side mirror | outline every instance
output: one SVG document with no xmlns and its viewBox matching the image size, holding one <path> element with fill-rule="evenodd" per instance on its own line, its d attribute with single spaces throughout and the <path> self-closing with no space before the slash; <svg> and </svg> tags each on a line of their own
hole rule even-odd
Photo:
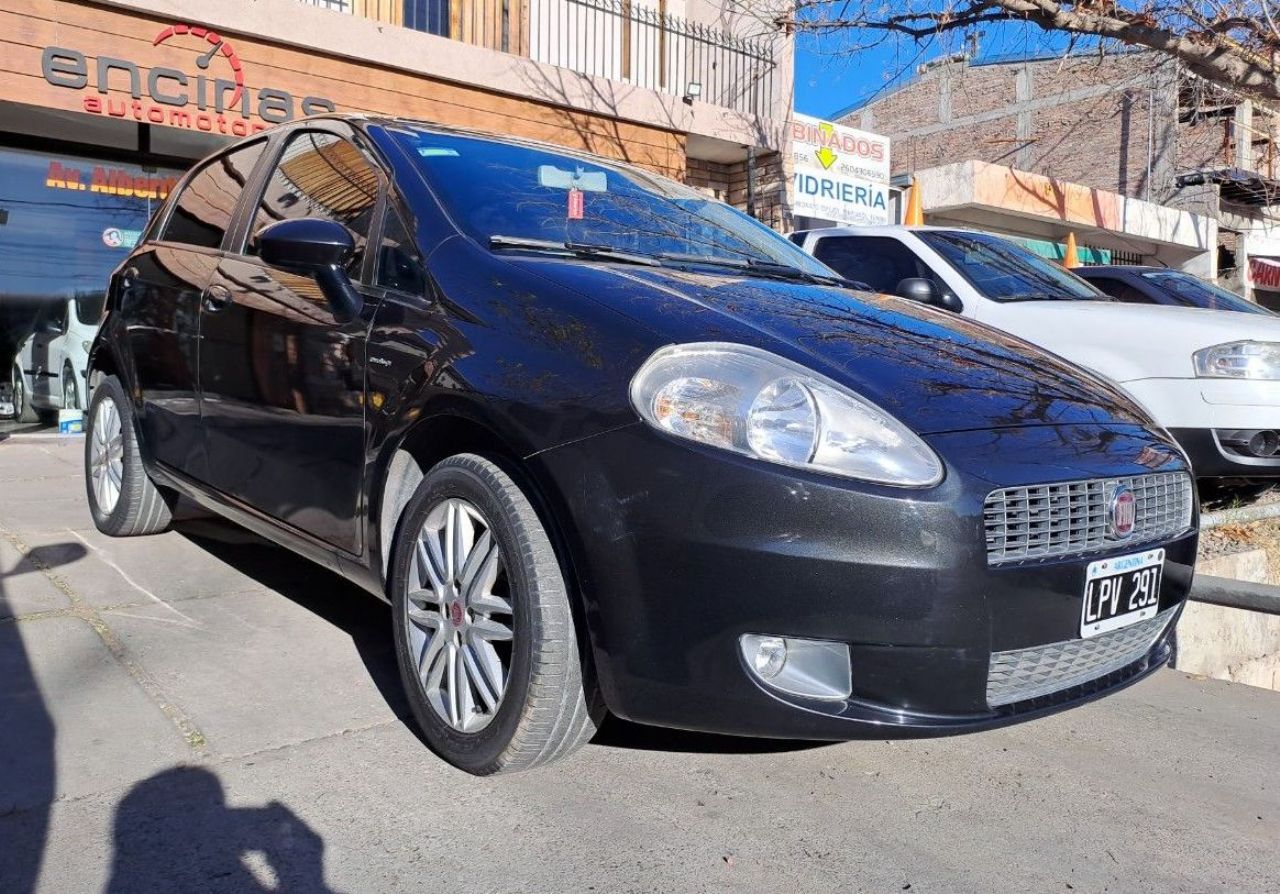
<svg viewBox="0 0 1280 894">
<path fill-rule="evenodd" d="M 346 272 L 346 267 L 355 253 L 354 238 L 348 229 L 335 221 L 315 218 L 280 220 L 263 229 L 258 236 L 259 254 L 264 263 L 287 272 L 315 278 L 339 323 L 346 323 L 358 316 L 363 306 L 363 301 Z"/>
<path fill-rule="evenodd" d="M 895 291 L 897 296 L 953 312 L 961 312 L 962 304 L 954 294 L 940 291 L 931 280 L 920 277 L 903 278 L 897 285 Z"/>
</svg>

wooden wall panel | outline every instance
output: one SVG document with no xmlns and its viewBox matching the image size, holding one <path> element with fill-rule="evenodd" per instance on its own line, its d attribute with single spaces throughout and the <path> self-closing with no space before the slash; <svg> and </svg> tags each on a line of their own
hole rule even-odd
<svg viewBox="0 0 1280 894">
<path fill-rule="evenodd" d="M 297 101 L 306 95 L 332 99 L 339 110 L 406 117 L 490 133 L 516 135 L 582 149 L 639 164 L 682 179 L 685 168 L 685 137 L 682 133 L 570 109 L 556 103 L 553 87 L 529 84 L 529 95 L 547 94 L 539 99 L 521 98 L 365 63 L 327 56 L 224 31 L 243 65 L 246 84 L 252 92 L 265 87 L 288 91 Z M 144 85 L 151 67 L 167 66 L 195 75 L 194 57 L 209 49 L 209 43 L 191 36 L 172 38 L 159 48 L 151 44 L 156 34 L 173 22 L 67 0 L 9 0 L 0 14 L 0 98 L 71 111 L 83 111 L 85 96 L 97 97 L 95 68 L 98 55 L 130 60 L 138 65 Z M 42 48 L 51 44 L 84 52 L 90 68 L 90 86 L 83 91 L 49 85 L 40 74 Z M 112 75 L 108 97 L 119 111 L 121 100 L 130 100 L 123 72 Z M 527 4 L 512 0 L 513 24 L 516 10 L 527 10 Z M 211 66 L 207 76 L 216 77 L 219 70 Z M 481 5 L 497 0 L 475 0 Z"/>
</svg>

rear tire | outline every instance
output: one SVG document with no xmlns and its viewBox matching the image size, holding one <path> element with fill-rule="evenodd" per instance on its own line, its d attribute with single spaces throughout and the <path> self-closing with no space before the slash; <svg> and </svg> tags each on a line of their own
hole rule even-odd
<svg viewBox="0 0 1280 894">
<path fill-rule="evenodd" d="M 507 473 L 492 461 L 473 454 L 460 454 L 443 460 L 428 472 L 405 509 L 395 543 L 391 587 L 396 648 L 403 684 L 413 712 L 428 745 L 446 761 L 472 774 L 486 775 L 527 769 L 562 758 L 591 740 L 602 714 L 589 696 L 564 574 L 547 534 L 526 495 Z"/>
<path fill-rule="evenodd" d="M 14 404 L 14 417 L 17 421 L 25 423 L 33 423 L 39 421 L 39 416 L 30 403 L 30 393 L 19 364 L 15 362 L 11 372 L 11 383 L 12 397 Z"/>
<path fill-rule="evenodd" d="M 119 380 L 112 375 L 102 379 L 94 393 L 85 423 L 85 473 L 88 502 L 95 525 L 102 533 L 119 537 L 153 534 L 166 530 L 171 522 L 174 496 L 152 482 L 142 462 L 130 403 Z"/>
<path fill-rule="evenodd" d="M 63 400 L 63 409 L 70 410 L 82 409 L 80 396 L 73 369 L 69 364 L 64 367 L 61 384 Z"/>
</svg>

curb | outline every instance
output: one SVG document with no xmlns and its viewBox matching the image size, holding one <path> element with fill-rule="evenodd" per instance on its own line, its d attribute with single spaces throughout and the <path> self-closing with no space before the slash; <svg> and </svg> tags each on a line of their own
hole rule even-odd
<svg viewBox="0 0 1280 894">
<path fill-rule="evenodd" d="M 1280 587 L 1206 575 L 1196 575 L 1189 596 L 1190 600 L 1204 603 L 1280 616 Z"/>
</svg>

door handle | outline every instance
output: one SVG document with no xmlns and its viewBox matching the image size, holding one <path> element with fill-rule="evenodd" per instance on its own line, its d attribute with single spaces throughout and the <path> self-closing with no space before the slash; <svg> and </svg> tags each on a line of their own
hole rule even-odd
<svg viewBox="0 0 1280 894">
<path fill-rule="evenodd" d="M 205 310 L 211 313 L 215 313 L 221 311 L 228 305 L 232 303 L 232 295 L 226 287 L 216 284 L 209 287 L 204 298 L 204 304 Z"/>
</svg>

